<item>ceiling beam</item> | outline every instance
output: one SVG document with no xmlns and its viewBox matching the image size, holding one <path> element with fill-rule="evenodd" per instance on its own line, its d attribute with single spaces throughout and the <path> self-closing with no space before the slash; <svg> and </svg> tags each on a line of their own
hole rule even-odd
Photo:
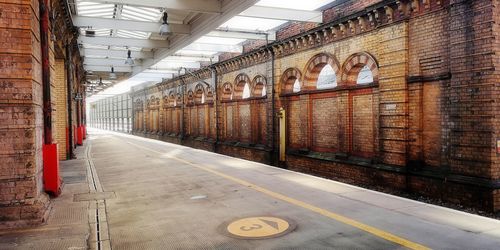
<svg viewBox="0 0 500 250">
<path fill-rule="evenodd" d="M 161 49 L 155 51 L 155 59 L 147 59 L 143 61 L 142 67 L 135 67 L 133 74 L 139 73 L 143 70 L 149 68 L 161 59 L 174 54 L 185 47 L 194 42 L 202 36 L 215 29 L 233 17 L 254 4 L 259 0 L 224 0 L 226 1 L 221 1 L 222 5 L 222 12 L 218 15 L 202 14 L 190 24 L 191 26 L 191 34 L 186 36 L 176 36 L 171 39 L 169 48 Z"/>
<path fill-rule="evenodd" d="M 278 20 L 291 21 L 314 22 L 321 23 L 323 20 L 321 11 L 311 11 L 292 9 L 272 7 L 260 6 L 252 6 L 240 13 L 239 16 L 259 18 L 273 19 Z"/>
<path fill-rule="evenodd" d="M 117 59 L 97 58 L 84 58 L 84 60 L 83 64 L 85 65 L 104 66 L 127 66 L 125 63 L 125 59 Z M 140 61 L 136 60 L 135 61 L 135 65 L 140 65 Z"/>
<path fill-rule="evenodd" d="M 92 2 L 119 4 L 134 6 L 138 6 L 159 8 L 163 8 L 173 10 L 178 10 L 194 12 L 216 14 L 221 14 L 221 1 L 217 0 L 143 0 L 139 1 L 135 0 L 92 0 Z"/>
<path fill-rule="evenodd" d="M 90 65 L 89 65 L 84 66 L 84 67 L 88 72 L 88 70 L 96 72 L 111 72 L 111 67 L 109 66 Z M 132 67 L 130 66 L 118 66 L 114 67 L 114 72 L 117 73 L 127 73 L 132 72 Z"/>
<path fill-rule="evenodd" d="M 127 51 L 121 50 L 113 50 L 97 49 L 81 48 L 80 51 L 81 56 L 89 57 L 90 56 L 95 56 L 111 58 L 121 58 L 126 59 L 127 57 Z M 131 57 L 135 59 L 148 59 L 153 58 L 153 52 L 149 52 L 141 51 L 143 52 L 135 51 L 131 51 Z"/>
<path fill-rule="evenodd" d="M 174 56 L 169 56 L 162 60 L 163 61 L 178 61 L 183 62 L 181 61 L 188 62 L 217 62 L 218 60 L 218 56 L 209 57 L 207 56 L 196 56 L 176 55 L 172 55 Z"/>
<path fill-rule="evenodd" d="M 92 37 L 80 36 L 78 39 L 78 43 L 81 44 L 81 43 L 98 45 L 113 46 L 135 47 L 148 48 L 168 48 L 169 46 L 168 41 L 164 40 L 139 39 L 126 38 L 110 37 Z"/>
<path fill-rule="evenodd" d="M 245 31 L 227 30 L 219 29 L 210 32 L 204 36 L 214 37 L 233 38 L 243 39 L 258 40 L 266 40 L 266 38 L 270 41 L 274 41 L 276 38 L 276 33 L 274 32 L 261 32 L 249 31 Z"/>
<path fill-rule="evenodd" d="M 137 31 L 158 33 L 161 25 L 161 23 L 157 22 L 134 21 L 130 20 L 125 20 L 105 18 L 91 17 L 77 16 L 73 16 L 73 25 L 80 27 L 89 27 L 93 29 L 109 29 L 122 30 Z M 169 23 L 172 33 L 185 34 L 190 34 L 190 26 L 183 24 L 177 24 Z"/>
<path fill-rule="evenodd" d="M 201 66 L 200 62 L 189 62 L 171 61 L 161 61 L 157 63 L 152 67 L 165 68 L 182 68 L 180 67 L 187 68 L 200 68 Z"/>
<path fill-rule="evenodd" d="M 244 48 L 240 45 L 230 45 L 218 44 L 198 43 L 192 43 L 183 48 L 183 49 L 187 50 L 200 51 L 209 51 L 224 52 L 241 53 L 243 49 Z"/>
</svg>

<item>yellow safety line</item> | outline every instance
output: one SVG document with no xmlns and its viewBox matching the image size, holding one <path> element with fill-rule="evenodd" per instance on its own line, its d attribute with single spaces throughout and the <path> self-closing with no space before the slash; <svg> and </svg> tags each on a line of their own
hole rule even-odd
<svg viewBox="0 0 500 250">
<path fill-rule="evenodd" d="M 272 197 L 289 203 L 309 210 L 330 218 L 359 229 L 379 237 L 411 249 L 418 249 L 420 250 L 431 249 L 425 246 L 400 237 L 380 229 L 365 224 L 341 215 L 329 211 L 304 202 L 267 189 L 243 180 L 220 172 L 173 156 L 168 156 L 168 157 L 205 171 L 206 171 L 235 182 L 257 191 L 268 195 Z M 165 154 L 165 153 L 154 150 L 148 148 L 134 143 L 127 142 L 134 145 L 159 154 Z"/>
</svg>

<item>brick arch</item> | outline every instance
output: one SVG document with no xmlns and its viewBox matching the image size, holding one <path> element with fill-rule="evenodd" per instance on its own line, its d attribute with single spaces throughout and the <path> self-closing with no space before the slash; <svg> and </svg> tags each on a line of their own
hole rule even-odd
<svg viewBox="0 0 500 250">
<path fill-rule="evenodd" d="M 187 93 L 187 104 L 189 105 L 194 104 L 194 92 L 191 90 L 190 89 Z"/>
<path fill-rule="evenodd" d="M 169 93 L 168 104 L 171 108 L 172 107 L 176 106 L 177 100 L 176 102 L 176 97 L 174 93 L 174 91 L 170 91 Z"/>
<path fill-rule="evenodd" d="M 337 59 L 332 55 L 328 53 L 321 53 L 312 57 L 308 62 L 304 70 L 304 77 L 301 88 L 302 87 L 307 90 L 311 90 L 316 89 L 316 83 L 318 79 L 320 73 L 323 68 L 327 64 L 331 66 L 335 73 L 338 78 L 340 70 L 340 65 Z"/>
<path fill-rule="evenodd" d="M 144 106 L 143 105 L 143 101 L 140 99 L 136 99 L 135 104 L 135 106 L 134 104 L 136 110 L 143 110 Z"/>
<path fill-rule="evenodd" d="M 158 108 L 160 102 L 160 98 L 153 96 L 151 96 L 148 100 L 147 107 L 148 105 L 148 109 L 154 109 Z"/>
<path fill-rule="evenodd" d="M 231 83 L 227 82 L 222 85 L 221 93 L 222 92 L 221 98 L 223 98 L 220 100 L 230 100 L 232 99 L 232 95 L 233 87 Z"/>
<path fill-rule="evenodd" d="M 282 93 L 292 93 L 293 91 L 293 85 L 298 78 L 300 82 L 301 80 L 301 86 L 302 84 L 302 74 L 300 70 L 296 68 L 287 68 L 283 73 L 280 80 L 281 90 Z"/>
<path fill-rule="evenodd" d="M 195 86 L 194 95 L 194 102 L 197 104 L 201 104 L 202 102 L 203 95 L 205 95 L 205 89 L 201 83 L 199 83 Z"/>
<path fill-rule="evenodd" d="M 267 85 L 267 80 L 264 76 L 260 75 L 257 75 L 253 80 L 251 86 L 252 84 L 251 93 L 251 97 L 262 97 L 262 92 Z"/>
<path fill-rule="evenodd" d="M 168 95 L 164 95 L 162 99 L 163 99 L 163 102 L 162 107 L 165 108 L 169 106 L 170 98 L 171 97 L 167 94 Z"/>
<path fill-rule="evenodd" d="M 236 99 L 242 99 L 243 95 L 243 92 L 245 84 L 249 84 L 249 88 L 250 87 L 251 81 L 247 74 L 242 73 L 235 77 L 234 85 L 233 98 Z"/>
<path fill-rule="evenodd" d="M 212 103 L 214 100 L 214 92 L 212 88 L 210 87 L 206 88 L 205 104 L 206 103 Z"/>
<path fill-rule="evenodd" d="M 373 74 L 373 83 L 378 83 L 379 78 L 379 74 L 378 63 L 372 55 L 367 52 L 360 52 L 362 53 L 357 53 L 350 56 L 345 62 L 342 69 L 342 82 L 348 85 L 357 85 L 357 78 L 359 73 L 364 66 L 368 66 Z"/>
</svg>

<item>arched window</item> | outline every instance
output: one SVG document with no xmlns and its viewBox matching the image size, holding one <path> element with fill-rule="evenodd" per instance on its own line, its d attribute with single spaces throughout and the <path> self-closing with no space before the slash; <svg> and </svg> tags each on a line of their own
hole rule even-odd
<svg viewBox="0 0 500 250">
<path fill-rule="evenodd" d="M 231 83 L 227 82 L 222 87 L 222 100 L 232 100 L 232 87 Z"/>
<path fill-rule="evenodd" d="M 354 54 L 347 59 L 343 67 L 342 82 L 348 85 L 365 84 L 378 83 L 379 72 L 378 65 L 374 57 L 367 53 L 363 52 Z"/>
<path fill-rule="evenodd" d="M 340 72 L 339 68 L 339 63 L 333 55 L 326 53 L 320 53 L 311 58 L 308 63 L 305 69 L 305 73 L 303 81 L 303 88 L 307 90 L 335 88 L 337 85 L 337 77 L 336 72 Z"/>
<path fill-rule="evenodd" d="M 317 83 L 316 84 L 317 89 L 322 89 L 333 88 L 337 86 L 337 78 L 334 69 L 328 64 L 326 64 L 320 72 L 318 76 Z"/>
<path fill-rule="evenodd" d="M 300 92 L 301 88 L 301 85 L 299 79 L 295 79 L 295 81 L 293 85 L 293 91 L 292 89 L 293 93 L 295 93 Z"/>
<path fill-rule="evenodd" d="M 242 97 L 242 99 L 246 99 L 250 97 L 250 89 L 248 83 L 245 83 L 243 90 Z"/>
<path fill-rule="evenodd" d="M 290 68 L 286 70 L 285 70 L 281 78 L 281 90 L 283 94 L 292 93 L 296 93 L 301 91 L 301 85 L 302 85 L 300 80 L 302 76 L 301 72 L 298 69 L 294 68 Z"/>
<path fill-rule="evenodd" d="M 253 85 L 253 89 L 251 91 L 251 96 L 254 97 L 265 97 L 266 95 L 266 87 L 267 81 L 265 77 L 261 75 L 257 75 L 254 79 L 252 85 Z"/>
<path fill-rule="evenodd" d="M 242 73 L 237 76 L 234 82 L 234 89 L 233 93 L 234 93 L 233 99 L 245 99 L 250 97 L 250 90 L 249 83 L 251 82 L 249 77 L 246 74 Z"/>
<path fill-rule="evenodd" d="M 205 94 L 203 91 L 201 98 L 201 104 L 204 104 L 205 102 Z"/>
<path fill-rule="evenodd" d="M 366 65 L 361 69 L 361 70 L 358 75 L 357 82 L 355 83 L 360 84 L 368 84 L 373 82 L 373 74 L 370 68 Z"/>
</svg>

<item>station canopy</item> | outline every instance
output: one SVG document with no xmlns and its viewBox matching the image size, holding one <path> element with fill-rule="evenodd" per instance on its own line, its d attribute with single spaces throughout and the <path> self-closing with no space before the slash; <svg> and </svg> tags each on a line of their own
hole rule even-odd
<svg viewBox="0 0 500 250">
<path fill-rule="evenodd" d="M 128 91 L 130 87 L 147 82 L 158 82 L 218 62 L 218 56 L 224 52 L 242 53 L 244 43 L 250 40 L 262 40 L 270 42 L 276 40 L 276 30 L 289 21 L 322 23 L 321 9 L 334 1 L 330 0 L 260 0 L 140 0 L 69 0 L 73 23 L 79 28 L 80 35 L 78 41 L 87 76 L 87 96 L 91 97 L 89 101 Z M 168 26 L 167 32 L 159 34 L 165 19 Z"/>
</svg>

